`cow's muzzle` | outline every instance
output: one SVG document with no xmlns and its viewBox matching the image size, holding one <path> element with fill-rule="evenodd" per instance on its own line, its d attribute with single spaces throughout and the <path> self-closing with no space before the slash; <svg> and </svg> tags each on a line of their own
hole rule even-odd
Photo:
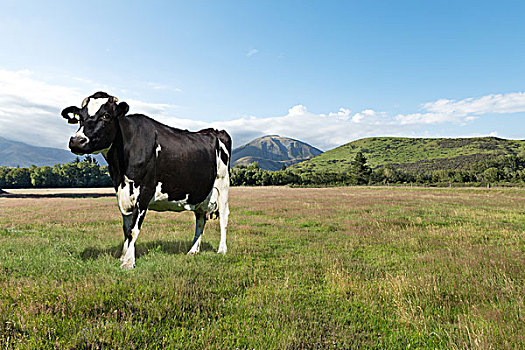
<svg viewBox="0 0 525 350">
<path fill-rule="evenodd" d="M 69 147 L 73 153 L 77 154 L 81 154 L 85 153 L 84 150 L 89 140 L 87 138 L 79 136 L 73 136 L 72 138 L 71 136 L 69 143 Z"/>
</svg>

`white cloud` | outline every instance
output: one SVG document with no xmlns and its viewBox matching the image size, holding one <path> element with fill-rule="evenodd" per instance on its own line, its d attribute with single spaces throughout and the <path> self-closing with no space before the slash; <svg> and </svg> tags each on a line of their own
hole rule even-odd
<svg viewBox="0 0 525 350">
<path fill-rule="evenodd" d="M 257 54 L 258 52 L 259 54 L 259 50 L 258 50 L 254 48 L 247 52 L 246 56 L 249 57 L 251 57 Z"/>
<path fill-rule="evenodd" d="M 299 139 L 322 149 L 327 150 L 355 139 L 372 136 L 404 136 L 421 137 L 429 132 L 427 128 L 435 124 L 447 123 L 462 126 L 472 122 L 485 114 L 494 113 L 500 114 L 525 112 L 525 93 L 511 93 L 507 94 L 489 95 L 477 99 L 471 98 L 457 101 L 453 100 L 440 100 L 422 105 L 423 112 L 391 116 L 387 113 L 368 109 L 352 114 L 348 108 L 341 108 L 336 112 L 330 112 L 326 114 L 317 114 L 309 112 L 304 105 L 296 105 L 289 109 L 288 114 L 280 117 L 258 117 L 242 118 L 230 121 L 213 123 L 214 127 L 223 128 L 231 133 L 237 146 L 249 141 L 253 138 L 269 134 L 277 134 Z"/>
<path fill-rule="evenodd" d="M 476 99 L 474 98 L 467 98 L 459 101 L 453 100 L 441 99 L 437 101 L 427 103 L 423 105 L 424 109 L 434 113 L 444 113 L 462 116 L 473 115 L 479 115 L 492 113 L 496 113 L 500 114 L 505 113 L 510 113 L 525 112 L 525 93 L 521 92 L 516 93 L 487 95 Z"/>
<path fill-rule="evenodd" d="M 499 114 L 525 112 L 525 93 L 498 94 L 460 100 L 449 100 L 443 99 L 423 104 L 420 111 L 416 113 L 394 115 L 369 109 L 354 113 L 347 108 L 341 107 L 337 111 L 318 114 L 310 112 L 305 105 L 293 105 L 285 115 L 273 117 L 248 116 L 226 121 L 207 122 L 173 116 L 177 107 L 167 103 L 160 104 L 150 103 L 125 97 L 126 91 L 108 87 L 106 91 L 119 91 L 124 96 L 118 96 L 121 101 L 126 101 L 130 106 L 130 112 L 149 115 L 162 122 L 182 129 L 195 130 L 210 127 L 227 130 L 232 136 L 235 148 L 257 137 L 270 134 L 276 134 L 301 140 L 324 150 L 329 149 L 359 138 L 374 136 L 427 136 L 434 133 L 433 125 L 447 123 L 458 126 L 470 123 L 486 114 L 493 113 Z M 69 125 L 60 116 L 61 109 L 70 105 L 79 105 L 82 100 L 93 91 L 50 84 L 36 79 L 30 71 L 9 71 L 0 69 L 0 136 L 41 146 L 48 146 L 66 148 L 69 137 L 76 131 L 76 126 Z"/>
<path fill-rule="evenodd" d="M 177 107 L 177 106 L 169 104 L 157 104 L 149 103 L 134 99 L 128 99 L 121 97 L 118 98 L 122 101 L 125 101 L 130 107 L 129 113 L 138 113 L 153 116 L 164 116 L 170 111 Z"/>
<path fill-rule="evenodd" d="M 348 120 L 350 116 L 351 111 L 350 109 L 342 108 L 338 108 L 340 109 L 336 112 L 330 112 L 328 115 L 329 117 L 333 117 L 344 120 Z M 325 114 L 321 114 L 319 115 L 324 117 L 326 116 Z"/>
<path fill-rule="evenodd" d="M 494 94 L 483 96 L 479 98 L 468 98 L 461 100 L 440 99 L 436 101 L 423 104 L 422 107 L 423 113 L 416 113 L 404 115 L 398 115 L 394 118 L 402 124 L 433 124 L 449 122 L 467 122 L 477 119 L 477 116 L 488 114 L 503 114 L 525 112 L 525 93 L 521 92 L 516 93 L 500 94 Z"/>
<path fill-rule="evenodd" d="M 287 115 L 274 117 L 244 117 L 228 121 L 221 121 L 210 123 L 170 117 L 156 118 L 167 124 L 189 129 L 194 130 L 206 127 L 211 127 L 227 130 L 232 136 L 235 148 L 257 137 L 268 135 L 279 135 L 301 140 L 324 150 L 330 149 L 354 139 L 367 136 L 392 135 L 407 135 L 407 128 L 394 123 L 390 120 L 386 119 L 384 124 L 379 124 L 379 120 L 387 118 L 383 114 L 368 110 L 361 112 L 361 118 L 359 123 L 355 122 L 348 109 L 342 108 L 337 112 L 325 114 L 310 113 L 304 105 L 296 105 L 289 109 Z"/>
<path fill-rule="evenodd" d="M 73 134 L 77 127 L 70 125 L 61 117 L 60 113 L 63 108 L 72 105 L 79 105 L 84 98 L 95 91 L 87 93 L 77 88 L 67 87 L 50 84 L 33 78 L 33 73 L 27 70 L 11 71 L 0 69 L 0 136 L 36 145 L 63 148 L 67 147 L 69 137 Z M 132 110 L 139 113 L 150 114 L 158 114 L 162 115 L 175 106 L 165 104 L 155 104 L 132 100 L 128 100 Z"/>
</svg>

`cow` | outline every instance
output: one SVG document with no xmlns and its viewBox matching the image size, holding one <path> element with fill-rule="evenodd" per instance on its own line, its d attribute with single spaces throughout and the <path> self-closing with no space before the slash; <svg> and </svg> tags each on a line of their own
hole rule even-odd
<svg viewBox="0 0 525 350">
<path fill-rule="evenodd" d="M 229 171 L 231 151 L 231 138 L 225 130 L 206 129 L 196 132 L 170 127 L 141 114 L 127 114 L 130 108 L 126 102 L 121 102 L 115 97 L 100 91 L 84 99 L 80 107 L 71 106 L 64 109 L 61 114 L 71 124 L 79 124 L 79 130 L 69 139 L 69 148 L 73 153 L 80 155 L 101 153 L 108 163 L 109 171 L 115 190 L 119 209 L 123 219 L 124 242 L 121 259 L 121 269 L 131 269 L 135 267 L 135 244 L 148 208 L 155 211 L 193 211 L 197 220 L 193 242 L 188 254 L 195 254 L 200 251 L 201 239 L 207 218 L 219 217 L 220 233 L 220 241 L 217 253 L 227 253 L 226 236 L 229 212 L 228 196 L 229 188 Z"/>
</svg>

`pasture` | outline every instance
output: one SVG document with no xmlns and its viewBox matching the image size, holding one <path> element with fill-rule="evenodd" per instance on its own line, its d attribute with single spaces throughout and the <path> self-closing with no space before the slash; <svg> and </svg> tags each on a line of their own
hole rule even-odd
<svg viewBox="0 0 525 350">
<path fill-rule="evenodd" d="M 219 229 L 218 221 L 209 221 L 204 232 L 202 252 L 195 256 L 187 256 L 194 233 L 193 213 L 164 213 L 148 212 L 137 243 L 137 267 L 131 271 L 121 271 L 119 259 L 123 240 L 121 220 L 114 197 L 84 198 L 0 198 L 0 348 L 64 348 L 180 349 L 222 348 L 290 349 L 303 348 L 461 348 L 525 348 L 525 189 L 427 189 L 354 187 L 317 189 L 269 187 L 231 188 L 227 256 L 218 255 Z"/>
</svg>

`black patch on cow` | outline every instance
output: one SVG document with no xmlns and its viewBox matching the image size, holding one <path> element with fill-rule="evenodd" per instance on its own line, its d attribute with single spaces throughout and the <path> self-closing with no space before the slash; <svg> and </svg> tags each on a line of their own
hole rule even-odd
<svg viewBox="0 0 525 350">
<path fill-rule="evenodd" d="M 114 96 L 111 96 L 105 92 L 103 92 L 99 91 L 90 96 L 90 98 L 98 99 L 99 98 L 111 98 Z"/>
<path fill-rule="evenodd" d="M 219 139 L 217 139 L 217 149 L 219 153 L 221 161 L 227 166 L 228 166 L 229 155 L 224 151 L 223 147 L 220 146 Z"/>
</svg>

